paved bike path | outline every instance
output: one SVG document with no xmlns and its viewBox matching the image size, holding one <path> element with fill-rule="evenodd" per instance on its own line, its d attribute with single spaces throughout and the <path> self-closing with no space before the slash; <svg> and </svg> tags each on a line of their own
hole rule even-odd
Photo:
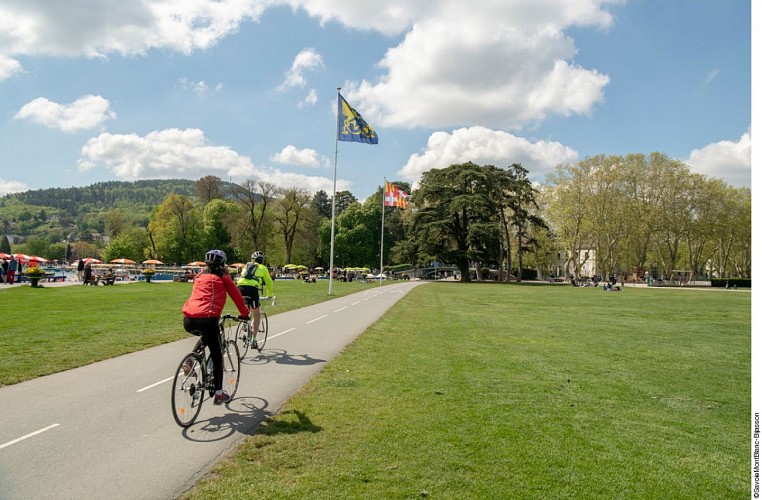
<svg viewBox="0 0 762 500">
<path fill-rule="evenodd" d="M 172 418 L 170 399 L 172 373 L 182 356 L 191 349 L 196 339 L 192 337 L 179 341 L 0 389 L 0 499 L 162 499 L 175 498 L 192 486 L 209 468 L 256 428 L 268 416 L 277 413 L 288 398 L 419 282 L 404 282 L 380 287 L 369 286 L 368 290 L 271 317 L 267 344 L 262 354 L 251 349 L 242 363 L 241 381 L 235 398 L 227 405 L 215 406 L 207 399 L 195 424 L 183 431 Z"/>
</svg>

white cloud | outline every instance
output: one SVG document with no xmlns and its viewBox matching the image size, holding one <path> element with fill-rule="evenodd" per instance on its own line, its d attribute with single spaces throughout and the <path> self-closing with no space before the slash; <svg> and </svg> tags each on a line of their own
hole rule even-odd
<svg viewBox="0 0 762 500">
<path fill-rule="evenodd" d="M 299 149 L 292 145 L 288 145 L 281 151 L 271 156 L 270 161 L 281 164 L 292 165 L 307 167 L 319 167 L 322 163 L 326 163 L 327 159 L 325 157 L 321 157 L 314 149 Z"/>
<path fill-rule="evenodd" d="M 17 60 L 7 57 L 0 53 L 0 82 L 8 78 L 17 73 L 21 72 L 22 70 L 21 64 Z"/>
<path fill-rule="evenodd" d="M 429 138 L 426 150 L 421 154 L 412 155 L 404 167 L 396 173 L 413 182 L 417 182 L 425 171 L 437 168 L 445 168 L 452 164 L 470 161 L 479 164 L 491 164 L 502 168 L 517 162 L 528 170 L 531 177 L 542 176 L 555 168 L 558 164 L 577 161 L 578 156 L 577 152 L 557 142 L 538 141 L 533 143 L 505 132 L 478 127 L 456 129 L 452 133 L 435 132 Z"/>
<path fill-rule="evenodd" d="M 106 120 L 115 118 L 116 114 L 110 110 L 110 104 L 108 100 L 100 96 L 86 95 L 67 105 L 62 105 L 51 101 L 45 98 L 37 98 L 24 105 L 14 117 L 16 119 L 28 120 L 52 128 L 59 129 L 65 132 L 74 132 L 94 129 L 103 125 Z"/>
<path fill-rule="evenodd" d="M 601 7 L 613 2 L 605 0 L 548 0 L 541 2 L 509 2 L 445 0 L 386 4 L 371 16 L 367 15 L 367 4 L 356 5 L 340 0 L 313 2 L 291 0 L 324 21 L 336 18 L 355 28 L 405 33 L 403 42 L 387 51 L 379 66 L 385 73 L 377 81 L 347 82 L 344 94 L 369 122 L 377 126 L 418 127 L 447 127 L 479 124 L 496 128 L 517 129 L 552 115 L 591 114 L 595 105 L 603 101 L 603 90 L 610 80 L 607 75 L 574 64 L 575 44 L 563 31 L 576 26 L 593 26 L 605 29 L 612 25 L 613 17 Z"/>
<path fill-rule="evenodd" d="M 152 132 L 142 137 L 135 134 L 124 135 L 104 133 L 89 140 L 82 148 L 79 169 L 83 171 L 102 166 L 120 179 L 133 180 L 148 178 L 199 177 L 213 173 L 225 178 L 231 170 L 251 168 L 251 160 L 226 147 L 210 145 L 200 129 L 168 129 Z"/>
<path fill-rule="evenodd" d="M 286 72 L 284 81 L 277 89 L 283 91 L 293 87 L 303 87 L 307 84 L 303 73 L 325 66 L 321 55 L 311 48 L 305 48 L 297 54 L 288 72 Z"/>
<path fill-rule="evenodd" d="M 258 172 L 258 177 L 262 179 L 284 188 L 290 188 L 294 187 L 304 189 L 313 194 L 319 190 L 322 190 L 331 195 L 333 191 L 333 179 L 331 178 L 316 176 L 308 176 L 303 174 L 283 172 L 279 169 L 263 169 Z M 347 190 L 351 190 L 352 182 L 341 179 L 337 179 L 336 184 L 337 191 Z"/>
<path fill-rule="evenodd" d="M 282 0 L 277 3 L 287 4 L 295 8 L 303 8 L 309 15 L 319 18 L 322 24 L 332 21 L 337 21 L 352 28 L 366 30 L 376 30 L 387 35 L 396 35 L 405 30 L 418 18 L 437 8 L 446 2 L 437 0 L 417 0 L 413 2 L 406 0 L 386 0 L 382 2 L 372 2 L 356 0 Z"/>
<path fill-rule="evenodd" d="M 37 55 L 106 57 L 113 52 L 127 55 L 144 54 L 153 49 L 170 50 L 186 54 L 213 46 L 222 38 L 236 32 L 243 21 L 258 21 L 265 9 L 280 4 L 303 10 L 323 23 L 337 21 L 352 29 L 378 31 L 389 36 L 405 36 L 399 44 L 389 49 L 379 64 L 382 73 L 376 81 L 346 82 L 344 94 L 369 122 L 379 126 L 422 127 L 451 127 L 477 125 L 514 130 L 553 115 L 590 114 L 603 99 L 603 90 L 609 81 L 608 76 L 574 63 L 575 43 L 565 32 L 570 28 L 584 26 L 606 29 L 613 24 L 613 16 L 604 8 L 624 0 L 548 0 L 538 1 L 444 0 L 390 0 L 381 3 L 357 0 L 125 0 L 117 3 L 110 0 L 37 0 L 4 0 L 0 9 L 0 54 L 4 54 L 6 67 L 17 55 Z M 279 89 L 306 86 L 305 73 L 324 66 L 321 54 L 308 47 L 296 56 Z"/>
<path fill-rule="evenodd" d="M 694 149 L 686 163 L 691 166 L 694 171 L 715 178 L 720 178 L 732 185 L 739 186 L 751 186 L 751 134 L 749 130 L 737 141 L 725 140 L 709 144 L 700 149 Z"/>
<path fill-rule="evenodd" d="M 299 107 L 302 108 L 306 106 L 314 106 L 318 102 L 318 98 L 317 93 L 315 89 L 311 89 L 308 94 L 303 101 L 299 103 Z"/>
<path fill-rule="evenodd" d="M 14 193 L 26 191 L 30 189 L 29 186 L 20 181 L 6 180 L 0 178 L 0 195 L 4 195 Z"/>
<path fill-rule="evenodd" d="M 152 132 L 144 136 L 103 133 L 89 140 L 82 148 L 79 163 L 79 171 L 85 171 L 97 168 L 105 169 L 121 180 L 134 180 L 152 178 L 199 178 L 209 174 L 241 181 L 246 179 L 263 180 L 282 187 L 302 187 L 312 192 L 322 189 L 328 191 L 333 189 L 333 179 L 289 173 L 276 169 L 256 167 L 250 159 L 227 147 L 210 145 L 200 129 L 167 129 Z M 337 189 L 348 189 L 352 186 L 349 181 L 337 180 Z"/>
<path fill-rule="evenodd" d="M 152 49 L 168 49 L 187 54 L 195 50 L 211 47 L 220 39 L 236 31 L 242 21 L 258 20 L 268 3 L 257 0 L 124 0 L 117 2 L 110 0 L 72 0 L 64 2 L 57 0 L 3 0 L 0 10 L 0 54 L 13 55 L 37 55 L 101 57 L 113 53 L 128 55 L 143 54 Z"/>
<path fill-rule="evenodd" d="M 210 90 L 216 93 L 220 92 L 224 86 L 220 83 L 216 84 L 213 88 L 208 85 L 205 81 L 194 82 L 185 78 L 181 78 L 179 82 L 181 87 L 186 90 L 190 90 L 192 91 L 201 97 L 204 97 Z"/>
</svg>

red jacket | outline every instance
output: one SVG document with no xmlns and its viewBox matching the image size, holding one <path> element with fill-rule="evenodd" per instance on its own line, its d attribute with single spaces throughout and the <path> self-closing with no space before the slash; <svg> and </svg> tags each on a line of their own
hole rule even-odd
<svg viewBox="0 0 762 500">
<path fill-rule="evenodd" d="M 227 293 L 231 297 L 242 316 L 249 316 L 249 312 L 241 293 L 229 275 L 225 274 L 221 277 L 211 273 L 201 273 L 194 278 L 193 287 L 191 296 L 185 303 L 182 310 L 185 317 L 200 318 L 220 317 L 225 306 Z"/>
</svg>

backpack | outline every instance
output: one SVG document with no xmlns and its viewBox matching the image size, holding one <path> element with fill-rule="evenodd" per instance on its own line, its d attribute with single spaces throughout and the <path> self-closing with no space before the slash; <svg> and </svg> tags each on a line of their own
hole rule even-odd
<svg viewBox="0 0 762 500">
<path fill-rule="evenodd" d="M 243 278 L 257 281 L 258 282 L 260 281 L 258 277 L 255 276 L 255 274 L 259 264 L 255 263 L 253 264 L 247 264 L 246 269 L 243 275 Z"/>
</svg>

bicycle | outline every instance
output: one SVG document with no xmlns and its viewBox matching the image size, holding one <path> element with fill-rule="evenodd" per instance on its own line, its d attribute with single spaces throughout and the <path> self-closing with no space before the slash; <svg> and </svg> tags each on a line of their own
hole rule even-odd
<svg viewBox="0 0 762 500">
<path fill-rule="evenodd" d="M 211 356 L 207 356 L 207 348 L 201 337 L 192 351 L 185 355 L 176 370 L 173 382 L 171 398 L 173 416 L 177 424 L 182 427 L 189 427 L 194 423 L 199 414 L 205 399 L 214 397 L 215 389 L 213 363 Z M 220 343 L 222 347 L 223 361 L 223 380 L 222 389 L 226 391 L 232 399 L 237 390 L 240 377 L 240 359 L 237 345 L 234 341 L 226 339 L 227 322 L 237 321 L 242 325 L 245 321 L 229 314 L 220 317 L 219 327 Z"/>
<path fill-rule="evenodd" d="M 269 328 L 267 315 L 264 309 L 265 300 L 271 300 L 271 306 L 276 306 L 276 297 L 264 296 L 260 298 L 260 322 L 259 329 L 254 337 L 250 333 L 253 329 L 254 320 L 252 310 L 252 304 L 247 302 L 250 312 L 250 318 L 249 322 L 243 322 L 238 325 L 235 336 L 235 341 L 239 348 L 239 353 L 243 359 L 251 346 L 259 352 L 263 351 L 268 335 Z"/>
</svg>

